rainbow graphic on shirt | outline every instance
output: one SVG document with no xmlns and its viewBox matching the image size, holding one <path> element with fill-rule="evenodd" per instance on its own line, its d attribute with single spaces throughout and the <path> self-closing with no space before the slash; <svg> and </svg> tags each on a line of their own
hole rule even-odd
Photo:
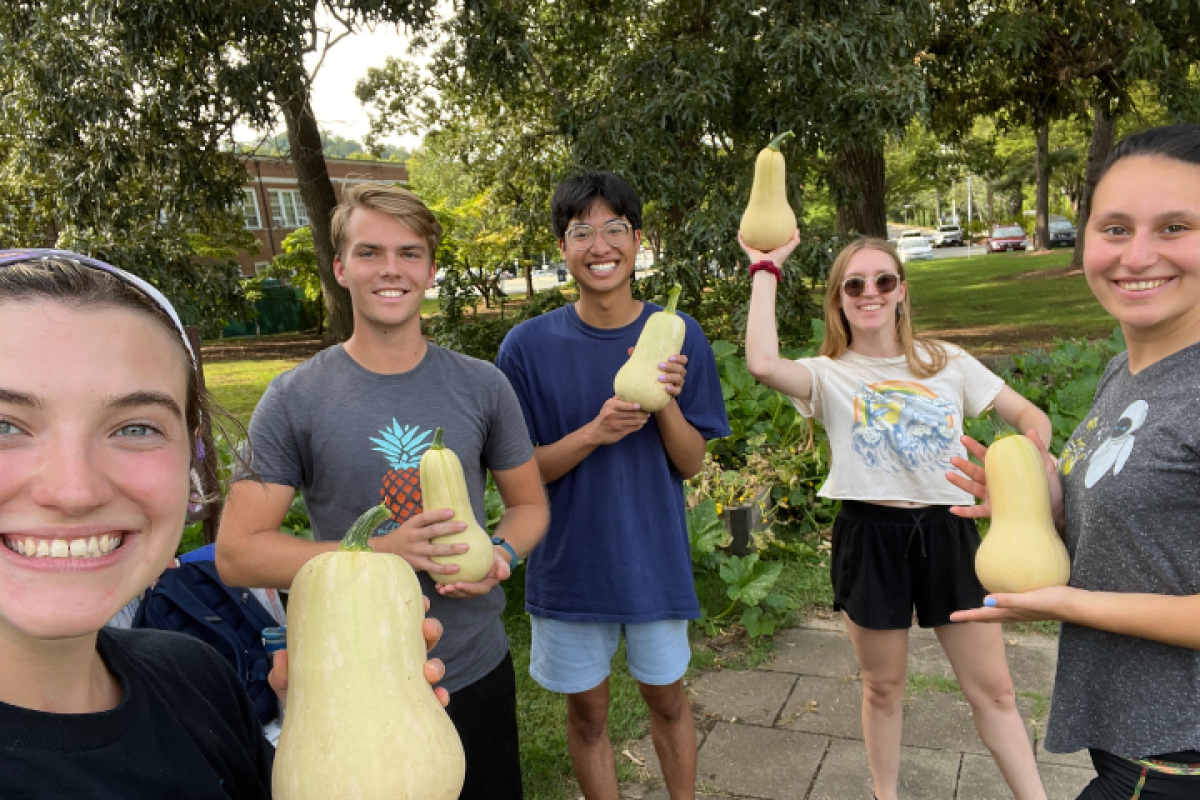
<svg viewBox="0 0 1200 800">
<path fill-rule="evenodd" d="M 893 472 L 940 471 L 946 469 L 951 455 L 956 451 L 956 410 L 953 404 L 939 397 L 922 384 L 910 381 L 891 381 L 868 384 L 860 381 L 855 388 L 853 405 L 852 445 L 854 450 L 868 466 L 886 469 Z"/>
</svg>

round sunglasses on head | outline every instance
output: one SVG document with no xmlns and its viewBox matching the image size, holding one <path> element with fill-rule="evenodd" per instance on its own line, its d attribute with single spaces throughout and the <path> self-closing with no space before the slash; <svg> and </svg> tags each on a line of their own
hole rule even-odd
<svg viewBox="0 0 1200 800">
<path fill-rule="evenodd" d="M 841 284 L 841 288 L 848 297 L 856 298 L 862 295 L 866 288 L 867 279 L 859 275 L 845 279 Z M 876 274 L 874 281 L 877 291 L 882 294 L 886 294 L 895 290 L 900 282 L 900 276 L 896 273 L 889 273 Z"/>
</svg>

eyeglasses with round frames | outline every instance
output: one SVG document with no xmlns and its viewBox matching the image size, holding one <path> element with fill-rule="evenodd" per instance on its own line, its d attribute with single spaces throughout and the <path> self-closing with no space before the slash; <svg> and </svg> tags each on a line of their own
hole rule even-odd
<svg viewBox="0 0 1200 800">
<path fill-rule="evenodd" d="M 627 222 L 620 220 L 614 220 L 607 223 L 601 228 L 600 232 L 606 243 L 613 248 L 621 248 L 628 244 L 633 227 Z M 596 229 L 585 223 L 577 223 L 569 228 L 565 234 L 566 241 L 571 244 L 574 249 L 582 251 L 591 247 L 595 240 Z"/>
<path fill-rule="evenodd" d="M 900 282 L 900 276 L 896 273 L 879 273 L 874 278 L 875 287 L 879 293 L 886 294 L 895 290 Z M 859 275 L 845 279 L 840 286 L 847 296 L 853 298 L 860 297 L 866 289 L 867 279 Z"/>
</svg>

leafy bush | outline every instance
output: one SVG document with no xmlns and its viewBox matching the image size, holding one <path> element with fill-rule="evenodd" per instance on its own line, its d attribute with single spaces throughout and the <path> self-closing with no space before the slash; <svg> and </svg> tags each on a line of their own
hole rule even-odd
<svg viewBox="0 0 1200 800">
<path fill-rule="evenodd" d="M 442 312 L 430 320 L 427 331 L 437 345 L 490 362 L 494 362 L 501 343 L 509 331 L 517 324 L 562 306 L 569 302 L 566 296 L 557 288 L 550 288 L 536 293 L 514 313 L 504 314 L 503 306 L 499 315 L 464 314 L 463 305 L 456 295 L 448 292 L 443 293 Z M 453 301 L 447 303 L 447 297 L 454 297 Z"/>
<path fill-rule="evenodd" d="M 1047 413 L 1053 425 L 1053 439 L 1049 446 L 1052 453 L 1059 453 L 1072 433 L 1088 414 L 1099 380 L 1111 359 L 1125 349 L 1125 340 L 1118 327 L 1108 339 L 1088 341 L 1056 338 L 1051 348 L 1036 350 L 1013 356 L 996 367 L 997 373 L 1015 390 Z M 995 438 L 992 427 L 985 419 L 966 421 L 966 433 L 987 445 Z"/>
</svg>

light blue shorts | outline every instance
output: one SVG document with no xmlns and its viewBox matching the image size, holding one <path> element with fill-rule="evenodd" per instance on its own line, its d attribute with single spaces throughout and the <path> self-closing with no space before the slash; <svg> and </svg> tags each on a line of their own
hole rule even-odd
<svg viewBox="0 0 1200 800">
<path fill-rule="evenodd" d="M 691 655 L 687 632 L 688 620 L 666 620 L 637 624 L 574 622 L 531 616 L 532 632 L 530 675 L 541 686 L 552 692 L 567 694 L 581 693 L 599 686 L 610 675 L 612 662 L 622 634 L 625 638 L 629 673 L 639 682 L 649 685 L 669 685 L 681 679 L 687 670 Z"/>
</svg>

